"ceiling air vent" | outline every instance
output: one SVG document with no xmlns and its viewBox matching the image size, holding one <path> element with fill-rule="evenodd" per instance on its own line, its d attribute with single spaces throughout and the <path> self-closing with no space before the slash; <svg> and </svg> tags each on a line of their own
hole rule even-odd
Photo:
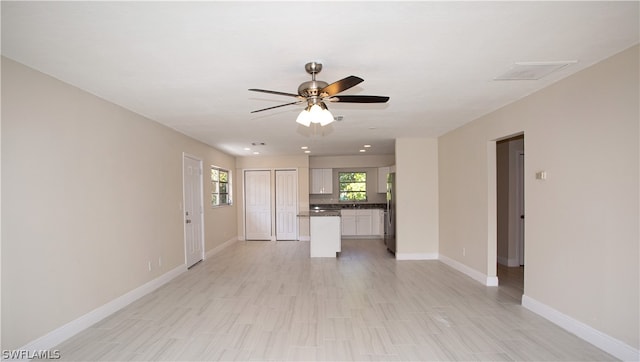
<svg viewBox="0 0 640 362">
<path fill-rule="evenodd" d="M 538 80 L 569 65 L 577 63 L 577 61 L 553 61 L 551 62 L 517 62 L 505 73 L 493 79 L 495 80 Z"/>
</svg>

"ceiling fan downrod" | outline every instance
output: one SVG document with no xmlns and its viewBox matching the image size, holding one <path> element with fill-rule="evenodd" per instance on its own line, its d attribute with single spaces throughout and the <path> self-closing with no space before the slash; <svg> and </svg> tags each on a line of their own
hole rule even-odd
<svg viewBox="0 0 640 362">
<path fill-rule="evenodd" d="M 322 68 L 322 64 L 320 63 L 314 62 L 310 62 L 305 65 L 305 69 L 307 73 L 312 75 L 312 80 L 316 81 L 315 80 L 315 75 L 320 72 L 321 72 Z"/>
<path fill-rule="evenodd" d="M 315 62 L 310 62 L 305 65 L 305 69 L 307 73 L 311 74 L 313 80 L 304 82 L 299 86 L 298 90 L 298 94 L 303 97 L 316 97 L 321 96 L 319 92 L 322 89 L 328 86 L 328 83 L 321 81 L 316 81 L 316 76 L 322 69 L 322 64 Z"/>
</svg>

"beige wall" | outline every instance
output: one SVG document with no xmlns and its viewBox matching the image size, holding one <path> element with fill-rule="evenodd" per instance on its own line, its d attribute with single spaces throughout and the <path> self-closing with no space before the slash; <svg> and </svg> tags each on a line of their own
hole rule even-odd
<svg viewBox="0 0 640 362">
<path fill-rule="evenodd" d="M 3 57 L 2 60 L 2 349 L 18 348 L 150 281 L 185 263 L 182 206 L 182 152 L 201 158 L 204 164 L 205 228 L 205 249 L 209 250 L 236 236 L 236 206 L 213 209 L 208 206 L 210 190 L 207 167 L 211 164 L 235 170 L 234 158 L 143 117 Z M 152 271 L 148 270 L 148 261 L 153 263 Z"/>
<path fill-rule="evenodd" d="M 438 184 L 438 140 L 433 138 L 401 138 L 396 140 L 396 257 L 412 259 L 437 258 L 439 245 Z"/>
<path fill-rule="evenodd" d="M 381 167 L 395 165 L 395 158 L 393 154 L 390 155 L 362 155 L 340 156 L 313 156 L 309 157 L 309 168 L 342 168 L 365 167 Z"/>
<path fill-rule="evenodd" d="M 293 169 L 297 170 L 298 184 L 298 211 L 309 211 L 309 158 L 306 154 L 301 156 L 263 156 L 237 157 L 236 171 L 238 184 L 236 198 L 238 207 L 237 212 L 237 234 L 240 239 L 244 239 L 244 203 L 243 196 L 244 182 L 243 178 L 244 174 L 244 170 L 271 170 L 271 186 L 272 200 L 275 200 L 275 175 L 274 170 L 279 169 Z M 309 223 L 308 218 L 298 218 L 298 231 L 299 239 L 304 240 L 308 240 L 309 236 Z M 275 216 L 272 219 L 272 239 L 275 239 Z M 275 205 L 272 205 L 272 215 L 275 215 Z"/>
<path fill-rule="evenodd" d="M 637 349 L 639 345 L 639 185 L 639 47 L 635 46 L 628 50 L 527 97 L 451 132 L 439 138 L 440 228 L 440 253 L 482 273 L 495 274 L 495 220 L 495 157 L 495 140 L 524 131 L 526 152 L 525 159 L 525 295 L 623 342 Z M 548 175 L 547 181 L 535 180 L 535 173 L 544 170 Z M 462 256 L 461 248 L 466 248 L 466 256 Z"/>
</svg>

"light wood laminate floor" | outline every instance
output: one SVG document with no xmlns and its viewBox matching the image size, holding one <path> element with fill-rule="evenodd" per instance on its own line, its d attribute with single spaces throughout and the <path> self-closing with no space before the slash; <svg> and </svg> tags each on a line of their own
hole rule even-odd
<svg viewBox="0 0 640 362">
<path fill-rule="evenodd" d="M 497 274 L 499 281 L 501 292 L 509 294 L 511 296 L 520 303 L 524 292 L 524 274 L 525 268 L 524 266 L 512 267 L 508 267 L 497 263 Z"/>
<path fill-rule="evenodd" d="M 411 360 L 416 361 L 439 360 L 568 360 L 610 360 L 614 358 L 520 306 L 520 297 L 499 288 L 486 287 L 438 261 L 396 261 L 379 240 L 343 240 L 343 253 L 336 259 L 309 259 L 309 242 L 238 242 L 188 271 L 162 287 L 58 346 L 63 360 L 312 360 Z"/>
</svg>

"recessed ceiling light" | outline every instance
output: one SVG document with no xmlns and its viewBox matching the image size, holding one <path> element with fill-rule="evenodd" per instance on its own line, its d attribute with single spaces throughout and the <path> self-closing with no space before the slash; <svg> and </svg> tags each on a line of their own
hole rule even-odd
<svg viewBox="0 0 640 362">
<path fill-rule="evenodd" d="M 245 147 L 244 149 L 245 151 L 249 151 L 252 149 L 248 147 Z"/>
<path fill-rule="evenodd" d="M 362 147 L 366 148 L 370 148 L 372 146 L 368 144 L 366 144 Z"/>
<path fill-rule="evenodd" d="M 300 148 L 304 150 L 308 149 L 308 146 L 303 146 Z"/>
<path fill-rule="evenodd" d="M 254 155 L 258 155 L 261 153 L 257 151 L 254 151 L 253 153 Z"/>
<path fill-rule="evenodd" d="M 365 149 L 361 149 L 360 148 L 359 152 L 363 153 L 367 151 Z"/>
<path fill-rule="evenodd" d="M 306 150 L 305 149 L 304 153 L 308 154 L 312 152 L 310 150 Z"/>
</svg>

